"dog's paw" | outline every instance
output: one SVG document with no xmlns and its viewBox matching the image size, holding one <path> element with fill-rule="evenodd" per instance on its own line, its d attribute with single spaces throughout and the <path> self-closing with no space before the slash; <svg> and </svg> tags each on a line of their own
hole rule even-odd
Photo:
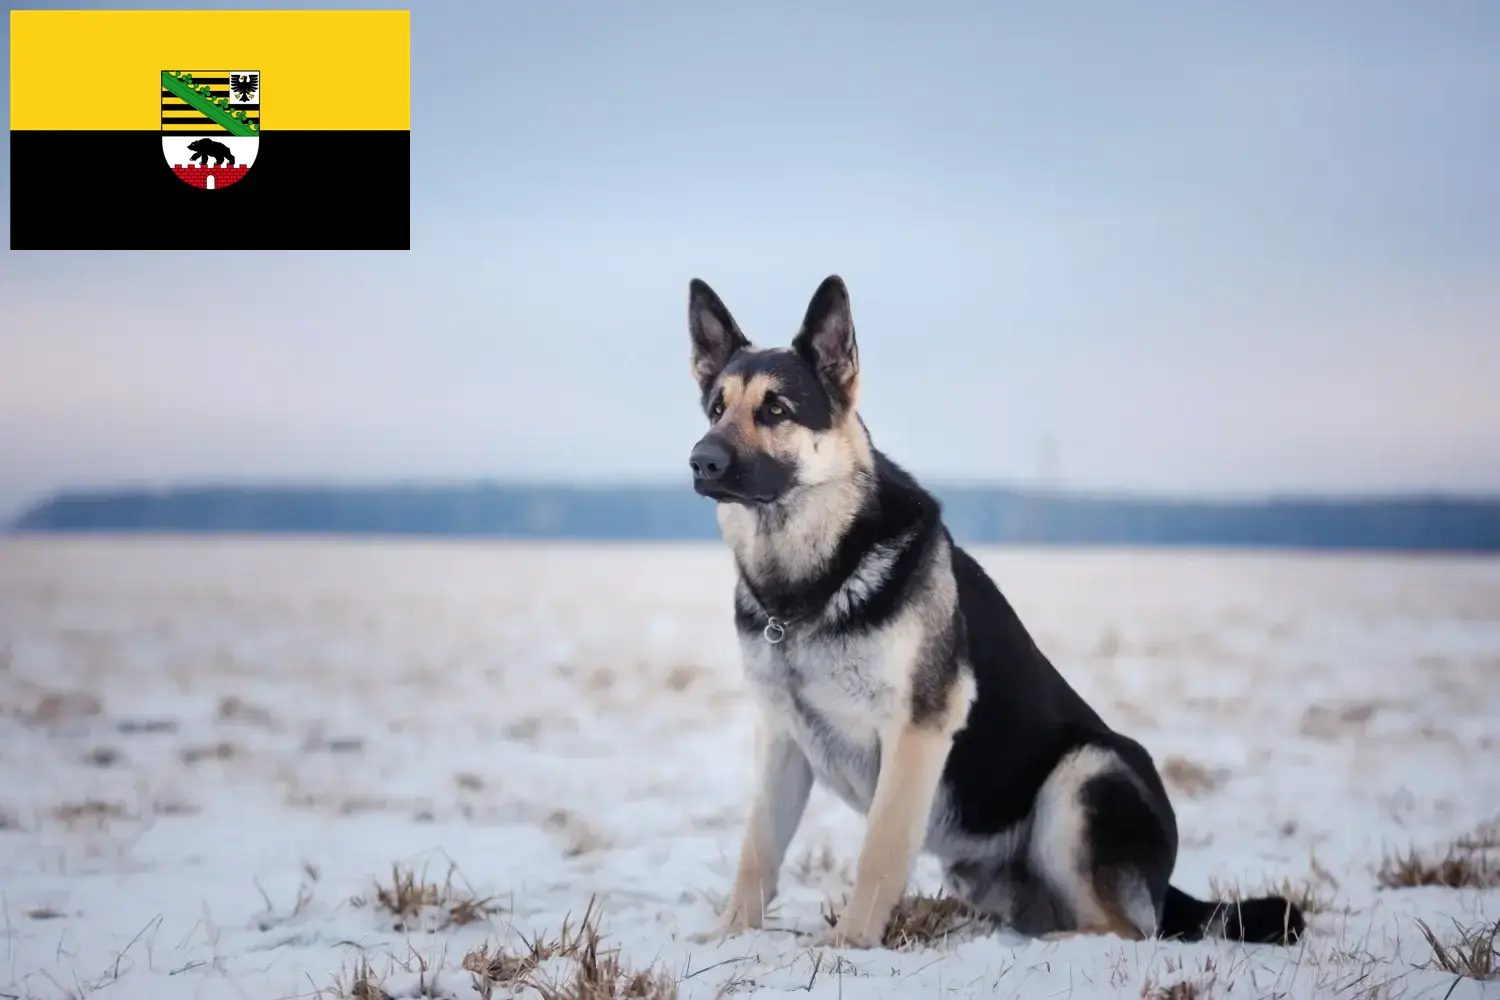
<svg viewBox="0 0 1500 1000">
<path fill-rule="evenodd" d="M 711 929 L 687 935 L 688 942 L 698 944 L 715 944 L 720 943 L 735 935 L 737 931 L 733 928 L 720 925 Z"/>
<path fill-rule="evenodd" d="M 813 947 L 840 949 L 863 949 L 876 948 L 882 946 L 881 935 L 866 928 L 852 928 L 840 922 L 837 926 L 826 929 L 814 937 Z"/>
<path fill-rule="evenodd" d="M 693 943 L 702 944 L 718 943 L 747 932 L 761 929 L 763 921 L 741 910 L 732 908 L 723 915 L 715 926 L 708 930 L 689 935 L 687 939 Z"/>
</svg>

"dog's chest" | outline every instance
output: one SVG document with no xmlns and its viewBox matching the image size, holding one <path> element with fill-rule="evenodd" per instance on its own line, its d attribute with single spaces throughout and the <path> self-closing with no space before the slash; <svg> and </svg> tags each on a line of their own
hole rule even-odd
<svg viewBox="0 0 1500 1000">
<path fill-rule="evenodd" d="M 888 645 L 875 636 L 830 640 L 789 635 L 782 643 L 772 644 L 759 633 L 742 637 L 743 659 L 747 679 L 763 703 L 781 720 L 805 754 L 819 779 L 855 809 L 867 813 L 879 772 L 881 727 L 899 710 L 898 681 L 892 674 Z"/>
</svg>

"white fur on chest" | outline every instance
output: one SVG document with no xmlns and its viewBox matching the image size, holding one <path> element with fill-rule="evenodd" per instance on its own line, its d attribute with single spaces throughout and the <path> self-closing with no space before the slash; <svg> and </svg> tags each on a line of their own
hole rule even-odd
<svg viewBox="0 0 1500 1000">
<path fill-rule="evenodd" d="M 881 732 L 889 732 L 908 709 L 911 671 L 918 638 L 911 627 L 897 623 L 857 637 L 833 639 L 813 634 L 789 634 L 785 642 L 773 645 L 757 633 L 741 638 L 744 667 L 747 679 L 772 719 L 785 728 L 805 754 L 817 778 L 859 812 L 868 812 L 880 768 Z"/>
</svg>

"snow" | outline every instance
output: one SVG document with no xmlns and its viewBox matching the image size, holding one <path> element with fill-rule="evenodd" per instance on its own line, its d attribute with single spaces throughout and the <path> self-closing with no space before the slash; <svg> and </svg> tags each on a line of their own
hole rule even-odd
<svg viewBox="0 0 1500 1000">
<path fill-rule="evenodd" d="M 464 955 L 573 927 L 595 897 L 603 942 L 630 968 L 665 971 L 684 997 L 1136 997 L 1187 981 L 1204 997 L 1500 996 L 1500 987 L 1422 967 L 1432 956 L 1417 919 L 1444 937 L 1500 914 L 1500 889 L 1380 889 L 1374 871 L 1391 851 L 1439 851 L 1500 813 L 1500 560 L 1077 550 L 978 552 L 1051 658 L 1106 717 L 1174 766 L 1183 845 L 1175 881 L 1190 892 L 1312 879 L 1334 900 L 1300 948 L 1082 938 L 1037 942 L 1005 931 L 974 933 L 900 951 L 814 951 L 807 936 L 846 892 L 863 825 L 847 808 L 819 790 L 789 855 L 772 930 L 697 945 L 729 883 L 749 792 L 752 723 L 731 631 L 729 556 L 719 547 L 216 539 L 15 539 L 0 544 L 0 995 L 22 997 L 256 998 L 330 996 L 366 961 L 389 996 L 479 997 Z M 399 930 L 373 898 L 395 865 L 492 901 L 489 919 L 451 927 L 433 907 Z M 936 863 L 921 858 L 912 888 L 936 891 Z M 570 960 L 552 958 L 534 976 L 565 976 Z"/>
</svg>

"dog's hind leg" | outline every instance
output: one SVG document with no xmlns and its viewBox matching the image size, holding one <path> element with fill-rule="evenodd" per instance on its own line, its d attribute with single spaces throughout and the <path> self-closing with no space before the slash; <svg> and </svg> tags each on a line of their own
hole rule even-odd
<svg viewBox="0 0 1500 1000">
<path fill-rule="evenodd" d="M 1049 883 L 1032 872 L 1025 858 L 1011 858 L 994 861 L 960 862 L 948 868 L 946 887 L 951 894 L 1005 926 L 1020 933 L 1035 936 L 1047 936 L 1070 924 L 1071 911 L 1052 890 Z"/>
<path fill-rule="evenodd" d="M 1065 756 L 1042 785 L 1035 805 L 1029 855 L 1030 867 L 1062 904 L 1064 921 L 1047 936 L 1072 933 L 1113 934 L 1133 941 L 1157 935 L 1162 900 L 1175 857 L 1175 822 L 1151 801 L 1151 793 L 1112 749 L 1087 745 Z"/>
<path fill-rule="evenodd" d="M 814 778 L 807 758 L 788 733 L 767 713 L 763 713 L 757 733 L 757 783 L 730 897 L 716 929 L 693 937 L 700 942 L 763 926 L 767 908 L 775 896 L 781 865 L 807 804 Z"/>
</svg>

